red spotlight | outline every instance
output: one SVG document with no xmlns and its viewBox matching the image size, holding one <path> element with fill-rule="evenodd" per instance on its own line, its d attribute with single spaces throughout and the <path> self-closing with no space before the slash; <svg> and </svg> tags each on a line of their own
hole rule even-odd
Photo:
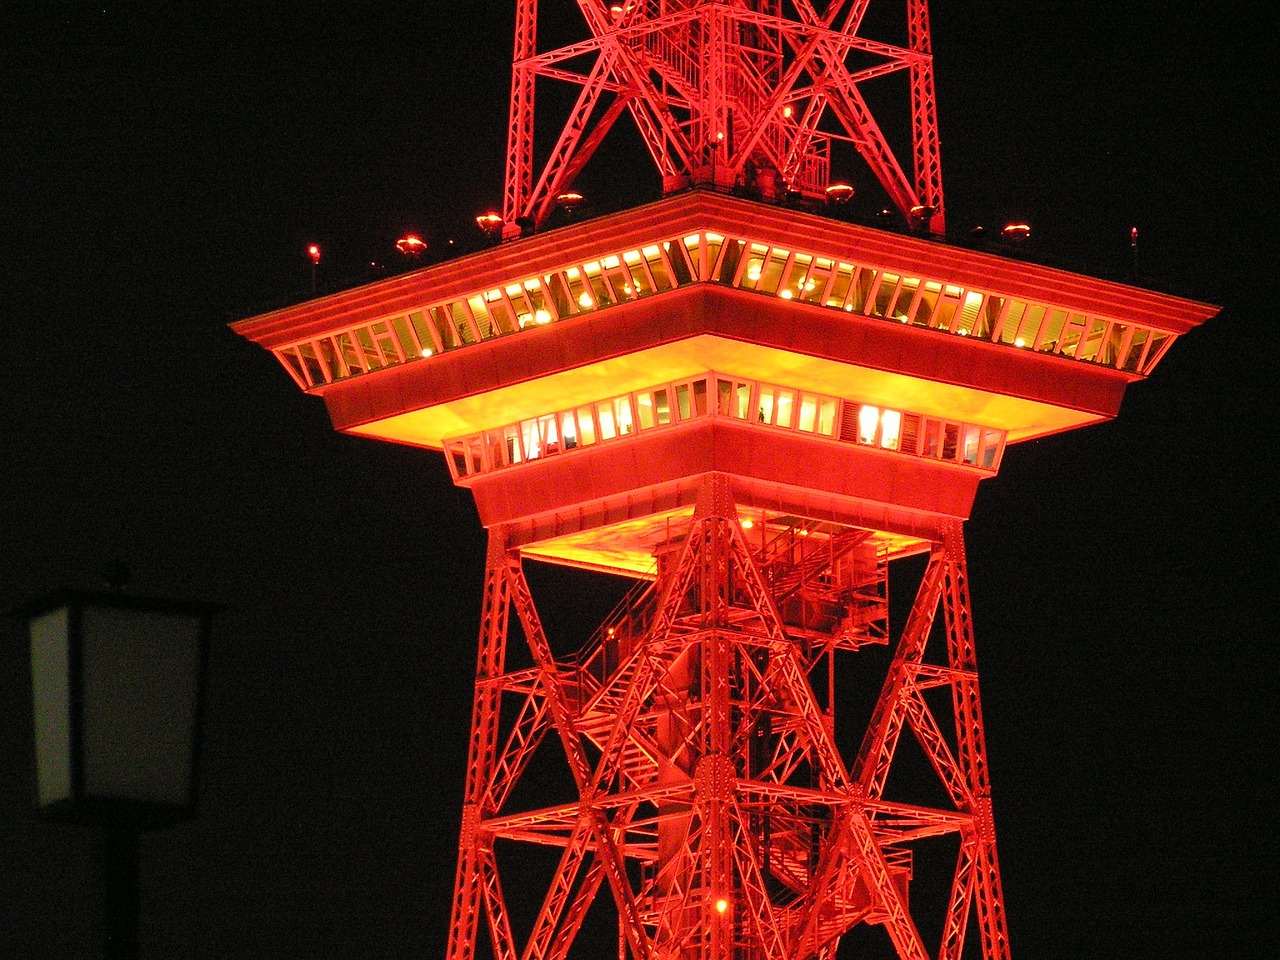
<svg viewBox="0 0 1280 960">
<path fill-rule="evenodd" d="M 321 258 L 321 249 L 318 244 L 312 243 L 307 247 L 307 253 L 313 264 L 319 265 L 318 264 Z"/>
<path fill-rule="evenodd" d="M 427 244 L 418 236 L 414 234 L 407 234 L 396 241 L 396 249 L 403 255 L 416 259 L 425 251 Z"/>
<path fill-rule="evenodd" d="M 846 203 L 854 196 L 855 190 L 853 186 L 847 183 L 841 182 L 836 182 L 830 184 L 826 189 L 827 202 L 838 205 Z"/>
</svg>

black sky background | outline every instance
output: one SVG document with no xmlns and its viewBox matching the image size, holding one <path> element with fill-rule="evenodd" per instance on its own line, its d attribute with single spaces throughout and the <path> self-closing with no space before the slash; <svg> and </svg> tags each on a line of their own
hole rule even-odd
<svg viewBox="0 0 1280 960">
<path fill-rule="evenodd" d="M 366 276 L 371 260 L 397 270 L 393 240 L 409 228 L 425 233 L 436 257 L 469 244 L 469 217 L 501 202 L 512 11 L 508 2 L 419 2 L 371 6 L 50 4 L 0 10 L 0 283 L 4 361 L 0 369 L 0 608 L 64 587 L 95 587 L 108 560 L 130 564 L 132 592 L 225 602 L 211 652 L 199 819 L 143 839 L 143 956 L 204 958 L 441 957 L 456 844 L 484 543 L 469 497 L 451 486 L 439 455 L 335 435 L 318 400 L 303 396 L 266 353 L 230 334 L 226 322 L 307 295 L 307 242 L 324 244 L 323 284 Z M 1040 252 L 1075 270 L 1121 276 L 1129 266 L 1128 227 L 1140 227 L 1140 282 L 1226 306 L 1221 316 L 1179 342 L 1151 380 L 1131 388 L 1117 422 L 1011 448 L 998 478 L 983 483 L 967 533 L 1002 867 L 1015 958 L 1269 956 L 1275 952 L 1275 651 L 1264 617 L 1275 604 L 1274 251 L 1269 228 L 1276 195 L 1261 131 L 1274 115 L 1274 75 L 1264 70 L 1250 10 L 1194 1 L 1162 5 L 938 1 L 932 15 L 950 229 L 1028 219 Z M 99 866 L 89 834 L 34 819 L 27 654 L 21 624 L 6 620 L 0 632 L 0 957 L 94 957 Z M 633 134 L 623 133 L 581 182 L 598 210 L 656 197 L 657 182 Z M 539 571 L 553 639 L 566 643 L 606 611 L 619 583 Z"/>
</svg>

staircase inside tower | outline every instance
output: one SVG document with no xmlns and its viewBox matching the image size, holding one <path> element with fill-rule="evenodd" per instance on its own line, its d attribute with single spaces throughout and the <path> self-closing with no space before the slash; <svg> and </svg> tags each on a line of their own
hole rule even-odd
<svg viewBox="0 0 1280 960">
<path fill-rule="evenodd" d="M 888 642 L 887 550 L 873 532 L 789 515 L 738 524 L 728 520 L 694 521 L 688 533 L 661 546 L 654 580 L 638 582 L 577 654 L 556 661 L 553 677 L 568 723 L 592 765 L 592 806 L 603 813 L 625 863 L 628 906 L 644 940 L 663 957 L 703 956 L 709 917 L 731 936 L 733 958 L 795 958 L 824 955 L 857 923 L 885 923 L 884 898 L 876 893 L 846 824 L 847 766 L 834 749 L 837 655 Z M 565 804 L 491 818 L 493 837 L 573 847 L 579 830 L 577 807 Z M 878 843 L 875 855 L 905 903 L 912 868 L 911 850 L 889 839 Z M 585 875 L 565 882 L 586 910 Z M 561 906 L 560 938 L 573 911 Z"/>
</svg>

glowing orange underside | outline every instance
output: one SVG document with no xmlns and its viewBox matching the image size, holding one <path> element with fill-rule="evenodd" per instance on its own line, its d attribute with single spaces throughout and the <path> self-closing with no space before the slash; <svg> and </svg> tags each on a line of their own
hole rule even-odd
<svg viewBox="0 0 1280 960">
<path fill-rule="evenodd" d="M 477 424 L 503 424 L 714 370 L 751 379 L 1004 429 L 1011 443 L 1085 425 L 1105 419 L 1093 413 L 784 351 L 707 334 L 658 346 L 423 409 L 411 411 L 347 428 L 353 434 L 440 450 L 444 439 L 474 432 Z"/>
</svg>

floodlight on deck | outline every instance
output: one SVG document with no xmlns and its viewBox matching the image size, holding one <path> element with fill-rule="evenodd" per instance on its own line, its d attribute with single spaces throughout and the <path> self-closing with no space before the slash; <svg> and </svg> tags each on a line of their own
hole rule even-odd
<svg viewBox="0 0 1280 960">
<path fill-rule="evenodd" d="M 415 259 L 420 256 L 426 250 L 427 244 L 422 238 L 415 234 L 408 234 L 396 240 L 396 248 L 401 254 Z"/>
<path fill-rule="evenodd" d="M 1005 240 L 1019 242 L 1028 239 L 1031 234 L 1031 229 L 1030 225 L 1024 222 L 1016 222 L 1007 224 L 1002 228 L 1001 235 Z"/>
<path fill-rule="evenodd" d="M 836 182 L 827 186 L 825 191 L 828 202 L 832 204 L 839 205 L 847 203 L 855 195 L 855 190 L 853 186 L 844 182 Z"/>
</svg>

